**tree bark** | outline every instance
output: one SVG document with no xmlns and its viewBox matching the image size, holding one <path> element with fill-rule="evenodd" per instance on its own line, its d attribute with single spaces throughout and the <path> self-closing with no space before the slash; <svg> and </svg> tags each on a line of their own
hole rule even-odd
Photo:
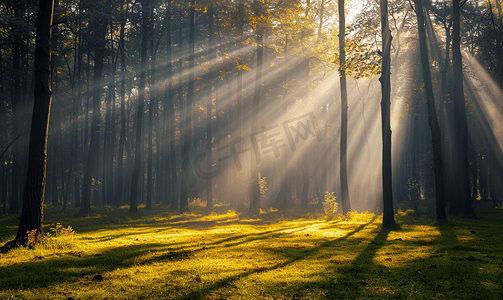
<svg viewBox="0 0 503 300">
<path fill-rule="evenodd" d="M 43 233 L 43 212 L 46 166 L 46 156 L 48 129 L 51 103 L 52 98 L 50 70 L 51 58 L 51 36 L 54 2 L 54 0 L 40 0 L 37 22 L 35 51 L 34 74 L 35 78 L 34 103 L 31 126 L 27 177 L 23 197 L 23 209 L 20 222 L 16 236 L 14 240 L 5 246 L 8 247 L 19 244 L 26 244 L 28 237 L 28 232 L 36 231 L 34 236 L 36 240 L 42 237 Z"/>
<path fill-rule="evenodd" d="M 466 114 L 463 85 L 463 80 L 462 57 L 460 47 L 460 0 L 453 0 L 453 38 L 452 42 L 453 62 L 453 101 L 455 106 L 454 123 L 454 139 L 455 147 L 453 152 L 454 156 L 454 161 L 452 173 L 454 174 L 453 189 L 455 201 L 451 202 L 450 213 L 458 213 L 473 214 L 473 210 L 471 204 L 468 161 L 468 128 Z"/>
<path fill-rule="evenodd" d="M 446 220 L 444 190 L 443 165 L 441 143 L 441 133 L 436 114 L 433 89 L 429 64 L 425 27 L 424 14 L 421 0 L 414 0 L 418 24 L 419 41 L 423 79 L 425 86 L 426 96 L 428 111 L 428 123 L 431 131 L 434 163 L 436 200 L 436 216 L 437 220 Z"/>
<path fill-rule="evenodd" d="M 206 148 L 207 156 L 206 154 L 207 164 L 207 171 L 210 171 L 212 167 L 212 140 L 213 136 L 212 131 L 212 102 L 213 94 L 212 92 L 213 84 L 209 84 L 208 89 L 208 94 L 209 96 L 207 100 L 207 110 L 206 127 L 207 131 L 206 142 Z M 213 48 L 214 22 L 213 18 L 214 12 L 213 6 L 209 10 L 209 36 L 210 58 L 211 63 L 215 57 Z M 206 197 L 207 201 L 206 206 L 208 208 L 213 208 L 213 199 L 212 180 L 213 179 L 209 178 L 206 183 Z"/>
<path fill-rule="evenodd" d="M 382 74 L 380 79 L 382 90 L 381 115 L 382 123 L 382 134 L 383 150 L 382 169 L 383 191 L 383 226 L 395 225 L 393 205 L 392 184 L 391 144 L 390 110 L 390 64 L 391 32 L 389 28 L 388 17 L 388 4 L 387 0 L 380 0 L 381 23 L 382 33 Z"/>
<path fill-rule="evenodd" d="M 348 114 L 347 87 L 346 83 L 345 66 L 345 23 L 344 4 L 344 0 L 338 0 L 339 20 L 339 62 L 340 66 L 339 70 L 341 99 L 341 127 L 340 150 L 340 169 L 341 191 L 341 201 L 343 214 L 345 214 L 351 210 L 347 173 L 347 136 Z"/>
<path fill-rule="evenodd" d="M 189 194 L 192 183 L 192 169 L 190 159 L 190 152 L 192 136 L 192 108 L 194 97 L 195 88 L 194 87 L 195 82 L 194 75 L 194 42 L 195 20 L 195 14 L 194 9 L 195 1 L 190 3 L 189 24 L 189 75 L 187 98 L 185 111 L 184 130 L 182 157 L 182 177 L 180 207 L 180 212 L 182 213 L 189 210 L 188 203 Z"/>
<path fill-rule="evenodd" d="M 145 170 L 147 173 L 147 184 L 146 188 L 147 190 L 146 209 L 152 209 L 153 185 L 153 140 L 154 120 L 156 104 L 156 92 L 157 88 L 155 88 L 155 69 L 156 51 L 154 48 L 154 41 L 153 36 L 150 40 L 150 49 L 151 55 L 150 64 L 151 64 L 149 69 L 151 74 L 150 78 L 149 95 L 150 96 L 149 103 L 148 135 L 147 145 L 148 149 L 147 164 L 147 169 Z M 149 10 L 148 21 L 148 28 L 151 33 L 153 28 L 151 17 L 154 4 Z M 158 171 L 156 176 L 159 176 Z M 158 141 L 156 140 L 156 146 Z"/>
<path fill-rule="evenodd" d="M 118 154 L 117 176 L 116 191 L 114 203 L 116 206 L 120 206 L 123 202 L 122 195 L 123 195 L 124 169 L 123 165 L 124 163 L 124 152 L 126 136 L 126 120 L 125 97 L 125 76 L 126 72 L 125 51 L 125 28 L 126 18 L 124 10 L 123 5 L 121 5 L 121 13 L 120 11 L 121 22 L 119 43 L 120 51 L 121 67 L 120 90 L 119 95 L 121 120 L 120 133 L 120 138 Z M 127 6 L 129 2 L 125 0 L 123 4 L 126 3 Z"/>
<path fill-rule="evenodd" d="M 88 153 L 83 185 L 83 192 L 82 203 L 80 213 L 83 214 L 88 214 L 91 210 L 91 198 L 92 182 L 94 170 L 99 153 L 100 117 L 101 96 L 102 92 L 102 78 L 103 64 L 106 41 L 105 39 L 107 23 L 103 15 L 105 13 L 99 13 L 94 23 L 94 42 L 95 44 L 94 48 L 95 52 L 94 61 L 93 84 L 92 96 L 93 100 L 93 108 L 91 130 L 91 138 Z"/>
<path fill-rule="evenodd" d="M 172 33 L 171 29 L 171 1 L 168 1 L 168 8 L 169 12 L 166 16 L 167 24 L 167 36 L 166 40 L 167 48 L 167 63 L 168 61 L 167 74 L 168 84 L 167 97 L 169 113 L 168 117 L 169 119 L 169 138 L 167 139 L 169 146 L 169 153 L 171 186 L 170 205 L 170 209 L 176 209 L 178 206 L 178 187 L 177 189 L 178 181 L 176 159 L 176 139 L 175 116 L 175 99 L 173 95 L 172 76 L 173 67 L 172 64 L 172 56 L 171 49 L 172 45 L 171 38 Z"/>
<path fill-rule="evenodd" d="M 130 207 L 130 212 L 137 213 L 138 197 L 139 192 L 138 189 L 142 156 L 142 126 L 144 106 L 145 96 L 147 64 L 148 29 L 150 0 L 142 0 L 142 34 L 141 53 L 140 74 L 138 104 L 136 122 L 136 131 L 135 152 L 134 165 L 132 175 L 131 184 Z"/>
</svg>

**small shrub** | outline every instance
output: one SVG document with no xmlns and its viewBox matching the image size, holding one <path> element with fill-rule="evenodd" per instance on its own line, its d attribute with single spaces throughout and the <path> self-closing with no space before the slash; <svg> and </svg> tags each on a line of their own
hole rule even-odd
<svg viewBox="0 0 503 300">
<path fill-rule="evenodd" d="M 32 249 L 36 246 L 35 245 L 43 241 L 43 236 L 36 230 L 38 229 L 33 229 L 35 230 L 27 231 L 27 240 L 26 247 L 30 249 Z"/>
<path fill-rule="evenodd" d="M 66 228 L 58 222 L 55 227 L 50 229 L 50 231 L 44 237 L 44 248 L 49 249 L 73 249 L 74 245 L 74 237 L 75 231 L 69 226 Z"/>
<path fill-rule="evenodd" d="M 334 192 L 326 192 L 325 197 L 325 199 L 323 205 L 324 210 L 327 220 L 332 220 L 338 217 L 338 203 L 336 202 L 336 198 L 334 194 Z"/>
</svg>

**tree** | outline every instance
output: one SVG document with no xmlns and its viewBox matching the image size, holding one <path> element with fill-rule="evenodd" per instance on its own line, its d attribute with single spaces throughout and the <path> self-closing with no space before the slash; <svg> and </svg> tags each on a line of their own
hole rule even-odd
<svg viewBox="0 0 503 300">
<path fill-rule="evenodd" d="M 257 63 L 255 75 L 255 82 L 253 99 L 251 121 L 251 132 L 253 133 L 258 130 L 258 123 L 262 85 L 262 69 L 264 48 L 263 41 L 264 29 L 261 23 L 264 16 L 262 10 L 262 1 L 254 0 L 254 10 L 256 22 L 255 27 L 257 47 L 256 48 Z M 251 165 L 250 181 L 251 191 L 250 212 L 258 211 L 260 204 L 260 196 L 259 179 L 258 162 L 253 162 L 252 160 Z"/>
<path fill-rule="evenodd" d="M 440 129 L 436 115 L 433 87 L 432 85 L 427 48 L 426 34 L 424 24 L 424 14 L 421 0 L 414 0 L 418 24 L 419 41 L 423 79 L 425 86 L 426 96 L 428 111 L 428 122 L 430 127 L 432 139 L 434 162 L 436 201 L 436 216 L 437 220 L 445 220 L 446 216 L 445 212 L 444 185 L 443 168 L 441 142 L 441 136 Z"/>
<path fill-rule="evenodd" d="M 35 50 L 34 75 L 35 88 L 34 93 L 34 103 L 31 126 L 27 177 L 23 197 L 23 208 L 19 227 L 16 236 L 14 240 L 6 244 L 6 249 L 19 244 L 26 244 L 28 240 L 28 234 L 34 231 L 35 240 L 39 240 L 43 235 L 43 213 L 46 167 L 46 153 L 50 110 L 52 98 L 51 83 L 51 36 L 54 4 L 54 0 L 40 0 L 37 22 Z"/>
<path fill-rule="evenodd" d="M 182 155 L 182 175 L 180 207 L 180 212 L 182 213 L 189 210 L 188 203 L 189 192 L 194 182 L 190 160 L 190 154 L 192 135 L 192 106 L 194 99 L 195 88 L 194 86 L 195 82 L 194 73 L 194 52 L 195 14 L 194 9 L 195 1 L 190 3 L 189 11 L 189 77 L 187 97 L 185 113 L 185 119 L 183 123 L 184 133 Z"/>
<path fill-rule="evenodd" d="M 391 138 L 390 115 L 390 61 L 391 39 L 392 39 L 388 21 L 388 0 L 380 0 L 381 21 L 382 39 L 382 74 L 380 78 L 382 93 L 381 109 L 382 131 L 383 154 L 382 165 L 383 195 L 383 226 L 395 225 L 393 205 L 392 184 L 391 147 Z"/>
<path fill-rule="evenodd" d="M 144 108 L 147 68 L 147 57 L 148 35 L 148 30 L 150 6 L 150 0 L 142 0 L 142 32 L 141 55 L 140 75 L 138 104 L 137 108 L 136 127 L 135 155 L 133 172 L 132 174 L 130 202 L 130 212 L 137 213 L 138 197 L 138 187 L 140 170 L 142 157 L 141 158 L 142 148 L 142 125 Z"/>
<path fill-rule="evenodd" d="M 125 78 L 126 70 L 125 47 L 125 30 L 126 18 L 124 9 L 124 5 L 128 6 L 129 0 L 124 0 L 121 6 L 120 15 L 120 36 L 119 43 L 121 64 L 120 87 L 119 95 L 120 107 L 121 123 L 120 128 L 120 138 L 118 156 L 117 174 L 116 191 L 114 203 L 118 207 L 122 202 L 124 174 L 123 164 L 124 160 L 124 152 L 126 136 L 126 113 L 125 104 L 126 82 Z"/>
<path fill-rule="evenodd" d="M 462 58 L 460 48 L 460 0 L 453 0 L 453 28 L 452 41 L 453 63 L 453 101 L 455 106 L 454 123 L 454 141 L 455 145 L 453 153 L 455 161 L 452 172 L 454 175 L 453 190 L 456 194 L 450 207 L 450 213 L 458 213 L 473 214 L 473 210 L 471 206 L 468 160 L 468 130 L 465 105 L 463 85 L 463 79 Z"/>
<path fill-rule="evenodd" d="M 91 137 L 87 157 L 86 167 L 82 190 L 82 204 L 80 213 L 87 214 L 91 211 L 91 196 L 92 184 L 95 167 L 99 154 L 100 116 L 100 110 L 102 90 L 102 76 L 105 52 L 106 40 L 106 33 L 107 23 L 105 11 L 98 11 L 92 24 L 93 33 L 94 61 L 93 83 L 92 96 L 92 110 Z M 102 9 L 105 7 L 99 7 Z"/>
<path fill-rule="evenodd" d="M 347 135 L 348 113 L 347 88 L 345 70 L 346 67 L 345 62 L 345 23 L 344 4 L 344 0 L 338 0 L 339 12 L 339 73 L 340 81 L 341 103 L 341 127 L 340 150 L 340 169 L 341 191 L 341 196 L 342 210 L 344 214 L 351 210 L 349 192 L 347 173 Z"/>
</svg>

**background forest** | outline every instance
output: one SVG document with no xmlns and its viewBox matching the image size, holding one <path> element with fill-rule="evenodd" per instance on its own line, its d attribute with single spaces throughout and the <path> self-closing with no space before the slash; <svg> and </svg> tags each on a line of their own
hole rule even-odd
<svg viewBox="0 0 503 300">
<path fill-rule="evenodd" d="M 79 207 L 82 215 L 99 205 L 129 206 L 132 213 L 142 204 L 148 209 L 161 203 L 172 210 L 188 211 L 190 201 L 202 201 L 206 206 L 227 205 L 238 211 L 323 205 L 324 200 L 336 198 L 344 213 L 350 210 L 381 212 L 383 198 L 380 78 L 383 53 L 379 1 L 289 0 L 246 1 L 60 0 L 55 3 L 52 37 L 52 103 L 48 140 L 45 203 L 65 209 L 69 206 Z M 420 45 L 426 45 L 436 120 L 439 124 L 445 201 L 451 212 L 465 212 L 477 200 L 503 200 L 502 104 L 503 68 L 503 14 L 500 0 L 462 1 L 460 5 L 459 29 L 462 72 L 453 72 L 455 19 L 451 1 L 388 1 L 389 16 L 391 72 L 392 190 L 395 207 L 434 211 L 436 194 L 434 150 L 427 101 L 428 84 L 423 74 Z M 27 167 L 30 122 L 33 103 L 35 30 L 38 1 L 0 1 L 0 196 L 3 214 L 20 214 Z M 457 108 L 455 77 L 462 74 L 463 114 Z M 417 10 L 422 14 L 426 40 L 421 44 Z M 459 157 L 459 141 L 466 139 L 466 161 Z M 340 21 L 344 20 L 345 46 L 340 48 Z M 345 14 L 338 10 L 345 5 Z M 347 99 L 341 104 L 347 89 Z"/>
</svg>

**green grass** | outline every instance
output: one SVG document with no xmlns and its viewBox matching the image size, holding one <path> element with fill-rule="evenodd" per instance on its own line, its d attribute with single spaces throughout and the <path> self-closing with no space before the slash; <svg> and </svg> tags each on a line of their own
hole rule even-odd
<svg viewBox="0 0 503 300">
<path fill-rule="evenodd" d="M 204 208 L 193 204 L 190 213 L 181 215 L 168 211 L 159 205 L 149 212 L 141 207 L 139 215 L 129 214 L 127 207 L 117 208 L 112 207 L 96 208 L 92 214 L 79 217 L 74 210 L 63 212 L 50 206 L 46 208 L 45 232 L 51 232 L 44 245 L 38 245 L 32 250 L 21 248 L 0 255 L 0 299 L 281 299 L 503 299 L 503 209 L 486 209 L 477 211 L 478 219 L 449 216 L 450 220 L 444 224 L 438 224 L 429 216 L 415 217 L 411 214 L 399 213 L 396 217 L 398 224 L 394 229 L 381 230 L 382 218 L 367 214 L 354 214 L 343 219 L 327 221 L 314 211 L 263 211 L 255 216 L 238 214 L 224 206 L 215 207 L 216 212 L 206 213 Z M 17 217 L 8 216 L 0 219 L 0 247 L 14 237 L 18 223 Z M 70 225 L 76 233 L 66 230 Z"/>
</svg>

